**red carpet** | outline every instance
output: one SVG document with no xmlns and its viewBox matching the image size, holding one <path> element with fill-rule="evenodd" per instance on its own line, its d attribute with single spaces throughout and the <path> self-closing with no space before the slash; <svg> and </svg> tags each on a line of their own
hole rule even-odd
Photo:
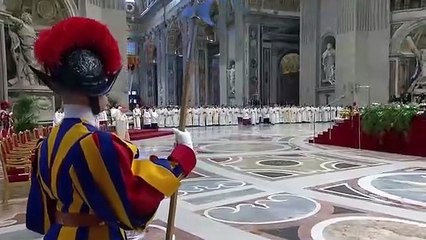
<svg viewBox="0 0 426 240">
<path fill-rule="evenodd" d="M 426 118 L 424 117 L 418 116 L 413 119 L 410 130 L 406 133 L 399 133 L 392 130 L 380 136 L 374 136 L 366 134 L 362 132 L 360 137 L 361 141 L 361 149 L 394 153 L 409 155 L 413 155 L 426 157 Z M 354 117 L 351 119 L 347 119 L 315 137 L 314 140 L 310 140 L 311 143 L 332 145 L 344 147 L 355 148 L 359 148 L 359 121 L 358 117 Z"/>
<path fill-rule="evenodd" d="M 138 130 L 130 129 L 129 132 L 130 138 L 132 141 L 137 140 L 147 139 L 152 138 L 165 136 L 170 135 L 171 135 L 174 133 L 170 130 L 160 130 L 154 129 Z"/>
</svg>

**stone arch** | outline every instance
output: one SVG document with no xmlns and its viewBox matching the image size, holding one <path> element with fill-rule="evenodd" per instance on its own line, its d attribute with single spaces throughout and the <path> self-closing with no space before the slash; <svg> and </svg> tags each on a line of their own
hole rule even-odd
<svg viewBox="0 0 426 240">
<path fill-rule="evenodd" d="M 299 80 L 300 62 L 299 63 L 300 57 L 298 51 L 287 51 L 282 54 L 279 63 L 277 85 L 277 90 L 280 94 L 277 94 L 277 103 L 282 104 L 286 104 L 299 105 L 299 88 L 300 82 Z"/>
<path fill-rule="evenodd" d="M 421 27 L 426 27 L 426 19 L 419 19 L 419 20 L 408 22 L 401 25 L 395 32 L 392 38 L 391 37 L 390 48 L 390 55 L 398 55 L 403 54 L 401 50 L 405 40 L 407 36 L 415 30 Z"/>
<path fill-rule="evenodd" d="M 299 54 L 295 53 L 288 53 L 281 57 L 280 64 L 280 74 L 289 74 L 299 72 L 300 67 L 299 58 Z"/>
<path fill-rule="evenodd" d="M 37 29 L 44 28 L 52 25 L 61 20 L 69 17 L 78 15 L 78 9 L 76 4 L 74 0 L 46 0 L 36 1 L 10 0 L 5 2 L 6 11 L 16 16 L 21 16 L 22 13 L 26 12 L 30 14 L 32 18 L 34 27 Z"/>
</svg>

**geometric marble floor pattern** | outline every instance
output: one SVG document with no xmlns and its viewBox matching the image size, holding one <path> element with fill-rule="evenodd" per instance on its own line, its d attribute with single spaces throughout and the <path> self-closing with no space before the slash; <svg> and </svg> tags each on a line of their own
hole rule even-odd
<svg viewBox="0 0 426 240">
<path fill-rule="evenodd" d="M 180 240 L 204 239 L 237 240 L 287 239 L 292 240 L 426 240 L 426 159 L 416 157 L 309 144 L 306 140 L 314 134 L 313 126 L 309 124 L 246 127 L 215 127 L 190 129 L 198 154 L 198 161 L 196 171 L 184 181 L 180 189 L 176 224 L 175 239 Z M 25 230 L 25 204 L 26 188 L 13 194 L 16 199 L 8 205 L 0 207 L 0 240 L 12 239 L 27 240 L 38 239 L 42 237 Z M 140 233 L 131 232 L 130 239 L 164 239 L 165 224 L 168 211 L 168 200 L 164 200 L 152 224 L 143 237 Z M 156 139 L 135 142 L 140 147 L 141 157 L 153 154 L 166 157 L 173 145 L 173 137 L 163 137 Z M 327 128 L 329 124 L 317 124 L 314 129 L 318 132 Z"/>
</svg>

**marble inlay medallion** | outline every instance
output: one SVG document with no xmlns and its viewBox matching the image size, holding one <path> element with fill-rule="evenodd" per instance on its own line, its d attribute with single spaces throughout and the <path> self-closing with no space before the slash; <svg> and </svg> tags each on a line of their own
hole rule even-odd
<svg viewBox="0 0 426 240">
<path fill-rule="evenodd" d="M 211 208 L 204 211 L 204 215 L 209 218 L 221 222 L 235 224 L 246 224 L 250 225 L 269 224 L 273 224 L 296 221 L 309 217 L 317 213 L 320 209 L 320 204 L 314 200 L 301 196 L 289 194 L 275 194 L 263 199 L 256 200 L 251 202 L 247 202 L 230 205 Z"/>
<path fill-rule="evenodd" d="M 426 172 L 398 173 L 390 173 L 374 175 L 365 177 L 358 180 L 358 185 L 364 189 L 370 192 L 375 194 L 389 199 L 406 203 L 419 206 L 426 207 Z"/>
<path fill-rule="evenodd" d="M 244 181 L 236 180 L 221 178 L 214 178 L 204 177 L 206 178 L 190 179 L 184 180 L 181 187 L 180 186 L 179 192 L 180 196 L 185 196 L 200 193 L 210 192 L 225 189 L 242 187 L 248 185 Z"/>
<path fill-rule="evenodd" d="M 374 240 L 400 240 L 404 239 L 415 240 L 421 240 L 426 239 L 426 224 L 405 220 L 393 218 L 362 216 L 349 216 L 343 217 L 332 218 L 319 223 L 314 226 L 311 231 L 312 237 L 313 240 L 336 240 L 351 239 Z"/>
</svg>

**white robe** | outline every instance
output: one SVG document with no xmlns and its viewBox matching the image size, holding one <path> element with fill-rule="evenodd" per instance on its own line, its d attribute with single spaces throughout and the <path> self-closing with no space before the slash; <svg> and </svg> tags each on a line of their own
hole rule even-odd
<svg viewBox="0 0 426 240">
<path fill-rule="evenodd" d="M 165 127 L 166 113 L 166 109 L 159 109 L 158 112 L 159 117 L 158 118 L 158 126 L 161 127 Z"/>
<path fill-rule="evenodd" d="M 144 111 L 143 118 L 144 127 L 145 126 L 150 126 L 151 124 L 151 115 L 148 111 Z"/>
<path fill-rule="evenodd" d="M 237 108 L 233 108 L 231 112 L 232 116 L 231 115 L 232 121 L 232 125 L 238 125 L 238 117 L 240 113 L 240 110 Z"/>
<path fill-rule="evenodd" d="M 157 124 L 158 126 L 159 114 L 155 111 L 151 111 L 153 112 L 150 112 L 151 119 L 151 123 L 153 124 Z"/>
<path fill-rule="evenodd" d="M 250 111 L 251 123 L 252 125 L 256 125 L 257 111 L 256 109 L 251 109 Z"/>
<path fill-rule="evenodd" d="M 219 110 L 218 108 L 219 121 L 219 125 L 223 126 L 227 125 L 226 116 L 226 110 L 224 108 L 220 108 Z"/>
<path fill-rule="evenodd" d="M 124 139 L 129 140 L 128 129 L 128 119 L 126 114 L 121 112 L 119 109 L 116 116 L 116 131 L 118 136 L 122 139 Z"/>
<path fill-rule="evenodd" d="M 197 127 L 200 126 L 200 112 L 201 112 L 199 108 L 195 109 L 193 111 L 192 119 L 193 117 L 192 121 L 192 125 Z"/>
<path fill-rule="evenodd" d="M 212 126 L 213 124 L 213 109 L 206 109 L 206 126 Z"/>
<path fill-rule="evenodd" d="M 134 128 L 137 129 L 141 129 L 141 117 L 142 113 L 140 108 L 134 108 L 133 111 L 133 116 Z"/>
<path fill-rule="evenodd" d="M 226 124 L 228 125 L 232 125 L 232 110 L 231 108 L 227 108 L 226 111 L 226 117 L 225 115 L 226 120 Z"/>
<path fill-rule="evenodd" d="M 271 108 L 269 109 L 270 117 L 270 123 L 274 125 L 275 123 L 276 125 L 276 115 L 275 108 Z"/>
<path fill-rule="evenodd" d="M 199 126 L 203 126 L 202 127 L 206 126 L 207 116 L 207 109 L 203 108 L 200 108 L 199 111 L 199 115 L 200 117 L 199 122 Z"/>
<path fill-rule="evenodd" d="M 116 126 L 117 117 L 118 117 L 120 111 L 116 108 L 114 108 L 114 107 L 110 109 L 110 113 L 112 122 L 112 126 Z"/>
<path fill-rule="evenodd" d="M 173 127 L 177 127 L 179 126 L 180 114 L 180 110 L 175 108 L 176 109 L 171 110 L 173 111 Z"/>
<path fill-rule="evenodd" d="M 219 126 L 219 109 L 215 108 L 212 109 L 213 113 L 213 118 L 212 122 L 213 120 L 213 125 L 217 126 L 218 124 Z"/>
<path fill-rule="evenodd" d="M 174 126 L 173 119 L 174 112 L 173 109 L 169 110 L 166 109 L 165 111 L 166 117 L 165 126 L 169 128 Z"/>
<path fill-rule="evenodd" d="M 189 126 L 193 126 L 193 117 L 194 111 L 191 107 L 190 109 L 187 109 L 186 122 L 186 126 L 191 127 Z"/>
</svg>

